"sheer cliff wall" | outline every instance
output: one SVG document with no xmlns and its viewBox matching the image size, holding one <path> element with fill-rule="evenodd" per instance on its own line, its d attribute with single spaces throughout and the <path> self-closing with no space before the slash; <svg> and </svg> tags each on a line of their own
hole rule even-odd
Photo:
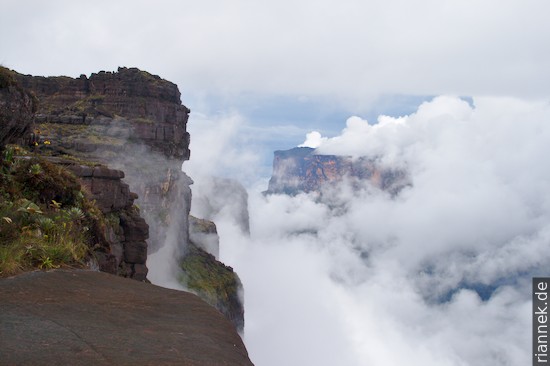
<svg viewBox="0 0 550 366">
<path fill-rule="evenodd" d="M 240 331 L 243 327 L 244 320 L 242 299 L 236 294 L 243 289 L 238 278 L 231 268 L 209 256 L 200 245 L 189 241 L 189 213 L 191 205 L 191 178 L 181 171 L 182 162 L 190 158 L 190 136 L 187 131 L 190 109 L 182 104 L 180 92 L 176 84 L 136 68 L 121 67 L 115 72 L 99 72 L 77 78 L 61 77 L 46 77 L 15 74 L 19 85 L 32 93 L 38 102 L 30 146 L 35 153 L 65 159 L 76 159 L 76 163 L 69 166 L 80 179 L 104 212 L 122 212 L 118 220 L 110 226 L 105 234 L 105 250 L 101 253 L 99 266 L 101 270 L 144 281 L 148 272 L 146 264 L 147 255 L 158 251 L 167 241 L 168 226 L 178 226 L 177 241 L 182 248 L 179 252 L 182 270 L 187 282 L 198 284 L 193 290 L 227 316 Z"/>
</svg>

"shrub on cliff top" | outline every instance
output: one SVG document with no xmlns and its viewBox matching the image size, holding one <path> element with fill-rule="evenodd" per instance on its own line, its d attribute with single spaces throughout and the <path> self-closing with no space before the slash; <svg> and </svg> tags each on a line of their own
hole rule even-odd
<svg viewBox="0 0 550 366">
<path fill-rule="evenodd" d="M 89 255 L 93 237 L 93 226 L 96 218 L 90 209 L 91 205 L 85 198 L 80 189 L 80 185 L 75 177 L 65 169 L 40 158 L 18 159 L 11 158 L 3 160 L 0 175 L 0 278 L 33 269 L 49 269 L 64 266 L 82 266 Z"/>
<path fill-rule="evenodd" d="M 83 199 L 83 195 L 80 191 L 81 185 L 73 174 L 59 166 L 39 158 L 33 157 L 28 159 L 16 161 L 12 168 L 14 188 L 15 192 L 19 192 L 25 198 L 45 204 L 49 203 L 53 200 L 59 202 L 64 206 L 70 206 L 79 205 Z"/>
</svg>

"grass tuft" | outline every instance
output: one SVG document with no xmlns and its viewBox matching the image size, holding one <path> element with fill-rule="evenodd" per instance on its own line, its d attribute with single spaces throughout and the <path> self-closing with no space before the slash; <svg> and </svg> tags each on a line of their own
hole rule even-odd
<svg viewBox="0 0 550 366">
<path fill-rule="evenodd" d="M 10 276 L 25 271 L 36 269 L 50 269 L 68 266 L 83 266 L 90 254 L 93 240 L 93 231 L 102 215 L 93 204 L 86 200 L 76 177 L 63 168 L 37 157 L 21 158 L 14 158 L 12 153 L 7 151 L 0 162 L 0 277 Z"/>
</svg>

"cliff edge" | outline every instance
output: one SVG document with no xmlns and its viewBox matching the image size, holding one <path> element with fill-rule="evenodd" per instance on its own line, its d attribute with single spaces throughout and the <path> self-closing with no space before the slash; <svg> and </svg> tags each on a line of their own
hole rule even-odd
<svg viewBox="0 0 550 366">
<path fill-rule="evenodd" d="M 0 337 L 0 364 L 9 365 L 171 365 L 230 365 L 241 366 L 252 365 L 244 345 L 232 324 L 217 311 L 193 294 L 168 289 L 99 272 L 57 270 L 48 272 L 32 272 L 9 278 L 0 281 L 0 334 L 9 335 Z"/>
<path fill-rule="evenodd" d="M 325 188 L 329 188 L 341 182 L 347 178 L 354 185 L 365 183 L 392 194 L 398 193 L 406 184 L 406 173 L 402 170 L 384 167 L 379 164 L 375 158 L 361 157 L 354 159 L 348 156 L 315 154 L 315 149 L 307 147 L 297 147 L 289 150 L 279 150 L 274 152 L 273 171 L 266 193 L 271 194 L 284 194 L 293 195 L 303 192 L 320 192 Z"/>
<path fill-rule="evenodd" d="M 78 178 L 83 194 L 98 207 L 100 222 L 92 228 L 90 242 L 97 266 L 102 271 L 147 282 L 147 257 L 165 245 L 168 240 L 177 241 L 177 260 L 182 264 L 188 256 L 198 252 L 185 250 L 189 244 L 189 217 L 192 180 L 181 170 L 182 162 L 190 158 L 190 136 L 187 130 L 190 109 L 182 104 L 180 92 L 176 84 L 136 68 L 119 67 L 115 72 L 100 72 L 73 78 L 64 76 L 50 77 L 24 75 L 2 68 L 6 78 L 0 78 L 0 117 L 5 117 L 0 124 L 1 147 L 17 138 L 22 148 L 12 147 L 8 153 L 15 155 L 25 149 L 30 150 L 26 156 L 14 156 L 3 170 L 6 180 L 10 179 L 20 159 L 34 159 L 31 164 L 36 171 L 32 178 L 36 180 L 43 177 L 40 168 L 51 162 L 63 167 Z M 226 290 L 233 291 L 227 302 L 225 298 L 215 298 L 195 289 L 202 297 L 229 317 L 241 331 L 244 320 L 242 298 L 237 295 L 243 289 L 236 273 L 219 261 L 208 261 L 208 270 L 222 275 L 206 276 L 206 281 L 200 281 L 204 288 L 222 288 L 224 297 Z M 41 202 L 40 210 L 55 218 L 58 202 Z M 3 207 L 11 208 L 16 202 L 0 202 L 0 214 Z M 8 225 L 13 218 L 6 216 L 0 224 Z M 40 228 L 36 235 L 47 237 L 46 231 Z M 207 256 L 198 248 L 201 258 Z M 45 257 L 44 262 L 49 263 L 51 257 Z M 233 280 L 227 285 L 227 276 Z M 199 266 L 192 266 L 193 270 L 199 270 Z M 19 199 L 14 193 L 10 198 Z"/>
</svg>

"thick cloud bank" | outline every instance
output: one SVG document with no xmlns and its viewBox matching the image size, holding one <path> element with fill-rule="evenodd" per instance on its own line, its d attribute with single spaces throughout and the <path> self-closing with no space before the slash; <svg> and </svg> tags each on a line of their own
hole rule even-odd
<svg viewBox="0 0 550 366">
<path fill-rule="evenodd" d="M 420 105 L 416 113 L 398 118 L 381 115 L 375 125 L 355 116 L 349 119 L 341 135 L 325 139 L 315 133 L 319 153 L 375 157 L 380 164 L 406 169 L 410 183 L 396 197 L 369 186 L 353 189 L 344 183 L 320 200 L 314 195 L 283 196 L 279 195 L 264 196 L 254 191 L 250 192 L 250 236 L 242 234 L 230 213 L 222 211 L 215 219 L 221 238 L 221 259 L 232 264 L 244 283 L 246 315 L 245 342 L 256 365 L 520 365 L 530 363 L 531 325 L 530 283 L 533 275 L 548 276 L 550 269 L 550 173 L 546 161 L 550 153 L 550 105 L 513 99 L 475 98 L 472 104 L 457 98 L 444 96 Z M 207 164 L 196 153 L 188 170 L 199 187 L 202 177 L 193 175 L 194 164 L 203 167 Z"/>
</svg>

